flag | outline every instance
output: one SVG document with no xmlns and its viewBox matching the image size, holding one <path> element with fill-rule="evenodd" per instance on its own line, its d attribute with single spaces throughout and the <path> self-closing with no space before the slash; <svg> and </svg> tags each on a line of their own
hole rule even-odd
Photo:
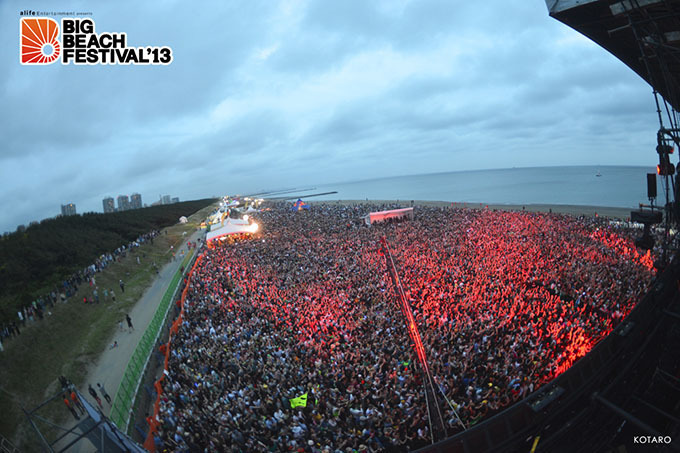
<svg viewBox="0 0 680 453">
<path fill-rule="evenodd" d="M 298 397 L 290 399 L 291 408 L 294 408 L 299 406 L 306 407 L 307 403 L 307 393 L 306 393 Z"/>
</svg>

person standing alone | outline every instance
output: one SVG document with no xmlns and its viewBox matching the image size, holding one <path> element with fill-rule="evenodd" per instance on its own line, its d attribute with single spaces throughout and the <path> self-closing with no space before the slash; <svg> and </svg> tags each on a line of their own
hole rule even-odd
<svg viewBox="0 0 680 453">
<path fill-rule="evenodd" d="M 101 409 L 103 406 L 101 400 L 97 394 L 95 389 L 89 383 L 88 387 L 88 391 L 90 394 L 97 402 Z"/>
<path fill-rule="evenodd" d="M 111 398 L 108 393 L 107 393 L 105 388 L 102 384 L 98 383 L 97 384 L 97 388 L 98 386 L 99 391 L 108 403 L 111 404 Z"/>
</svg>

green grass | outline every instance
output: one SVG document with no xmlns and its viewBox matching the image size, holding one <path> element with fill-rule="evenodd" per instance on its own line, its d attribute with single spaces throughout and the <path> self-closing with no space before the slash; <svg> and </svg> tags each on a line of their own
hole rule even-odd
<svg viewBox="0 0 680 453">
<path fill-rule="evenodd" d="M 0 356 L 0 433 L 9 439 L 22 450 L 34 450 L 39 444 L 20 408 L 32 409 L 59 389 L 58 376 L 65 375 L 79 387 L 84 383 L 89 369 L 108 345 L 109 340 L 117 328 L 118 323 L 142 296 L 156 276 L 152 263 L 161 267 L 171 260 L 170 244 L 176 247 L 184 240 L 183 232 L 190 234 L 215 206 L 210 206 L 191 216 L 188 224 L 169 227 L 150 244 L 145 244 L 118 263 L 111 264 L 104 272 L 95 275 L 96 284 L 99 288 L 100 300 L 99 305 L 83 304 L 83 296 L 92 297 L 92 289 L 86 283 L 65 303 L 58 302 L 45 319 L 26 324 L 21 330 L 21 335 L 4 343 L 5 350 Z M 54 422 L 67 420 L 71 416 L 58 399 L 39 411 L 41 416 Z M 116 291 L 116 303 L 112 302 L 111 296 L 105 301 L 103 297 L 103 288 Z M 125 292 L 122 293 L 118 284 L 119 278 L 125 282 Z M 141 264 L 137 265 L 136 256 L 140 257 Z"/>
</svg>

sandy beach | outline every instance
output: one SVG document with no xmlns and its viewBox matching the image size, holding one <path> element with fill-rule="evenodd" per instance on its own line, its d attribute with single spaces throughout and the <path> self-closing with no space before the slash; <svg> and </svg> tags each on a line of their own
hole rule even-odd
<svg viewBox="0 0 680 453">
<path fill-rule="evenodd" d="M 441 201 L 409 200 L 336 200 L 315 201 L 311 200 L 305 202 L 311 205 L 318 204 L 342 204 L 346 205 L 363 204 L 381 205 L 384 204 L 398 204 L 402 207 L 419 206 L 450 206 L 458 208 L 483 209 L 486 208 L 494 210 L 517 211 L 527 210 L 533 212 L 549 212 L 566 214 L 578 216 L 597 216 L 610 218 L 625 219 L 629 219 L 632 208 L 609 207 L 597 206 L 568 205 L 550 204 L 528 204 L 524 205 L 468 203 Z"/>
</svg>

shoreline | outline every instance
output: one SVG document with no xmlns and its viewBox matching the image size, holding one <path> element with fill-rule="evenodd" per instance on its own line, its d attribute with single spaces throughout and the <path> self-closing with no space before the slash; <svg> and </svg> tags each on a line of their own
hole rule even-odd
<svg viewBox="0 0 680 453">
<path fill-rule="evenodd" d="M 630 219 L 630 212 L 636 208 L 577 205 L 547 204 L 489 204 L 474 202 L 460 202 L 417 200 L 374 200 L 310 200 L 304 202 L 311 205 L 320 204 L 350 205 L 363 204 L 375 205 L 390 204 L 396 203 L 402 205 L 401 207 L 421 206 L 438 207 L 448 207 L 478 209 L 487 208 L 491 210 L 513 211 L 548 212 L 578 216 L 594 216 L 621 219 Z"/>
</svg>

